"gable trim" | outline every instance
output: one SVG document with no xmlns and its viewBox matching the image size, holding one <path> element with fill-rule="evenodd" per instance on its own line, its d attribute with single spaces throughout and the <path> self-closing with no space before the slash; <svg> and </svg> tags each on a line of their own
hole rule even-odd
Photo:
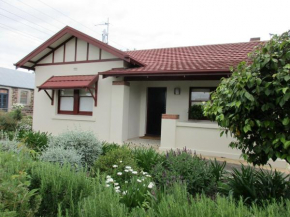
<svg viewBox="0 0 290 217">
<path fill-rule="evenodd" d="M 66 34 L 70 34 L 73 36 L 69 38 L 73 38 L 72 37 L 78 38 L 87 42 L 97 47 L 110 53 L 127 62 L 139 65 L 140 66 L 145 66 L 142 63 L 134 59 L 124 52 L 117 49 L 98 40 L 77 30 L 72 28 L 68 26 L 66 26 L 61 30 L 37 48 L 23 58 L 15 64 L 16 68 L 22 67 L 20 68 L 34 69 L 34 65 L 30 67 L 24 66 L 24 64 L 40 53 L 42 51 L 49 47 L 52 48 L 52 47 L 49 46 L 52 44 L 62 37 Z M 53 47 L 53 50 L 52 50 L 35 62 L 39 62 L 55 50 L 57 49 Z"/>
</svg>

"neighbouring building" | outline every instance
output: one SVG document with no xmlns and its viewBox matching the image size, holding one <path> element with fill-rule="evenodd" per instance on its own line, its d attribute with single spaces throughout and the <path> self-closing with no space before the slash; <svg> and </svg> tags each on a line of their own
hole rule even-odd
<svg viewBox="0 0 290 217">
<path fill-rule="evenodd" d="M 23 112 L 29 115 L 33 115 L 33 101 L 34 97 L 35 77 L 34 73 L 23 72 L 11 69 L 5 68 L 0 67 L 0 110 L 6 112 L 11 111 L 14 104 L 24 104 Z"/>
<path fill-rule="evenodd" d="M 159 143 L 161 150 L 175 149 L 186 147 L 203 155 L 239 159 L 241 152 L 227 146 L 234 139 L 230 137 L 220 137 L 220 130 L 216 123 L 205 120 L 190 120 L 188 112 L 190 107 L 203 101 L 210 100 L 210 92 L 218 86 L 220 79 L 231 75 L 230 66 L 236 66 L 240 61 L 247 60 L 247 54 L 263 42 L 255 40 L 250 42 L 197 46 L 157 49 L 141 50 L 124 52 L 72 28 L 67 26 L 15 64 L 17 68 L 22 68 L 35 71 L 35 85 L 33 123 L 33 129 L 57 134 L 68 129 L 80 128 L 84 130 L 91 130 L 102 140 L 120 143 L 137 140 L 152 138 Z M 285 161 L 278 161 L 277 165 L 285 167 Z"/>
</svg>

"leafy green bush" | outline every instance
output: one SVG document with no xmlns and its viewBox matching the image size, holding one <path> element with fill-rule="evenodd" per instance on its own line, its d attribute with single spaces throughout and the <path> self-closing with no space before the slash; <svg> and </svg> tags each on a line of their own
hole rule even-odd
<svg viewBox="0 0 290 217">
<path fill-rule="evenodd" d="M 54 146 L 47 148 L 42 154 L 40 157 L 40 160 L 47 162 L 53 163 L 57 163 L 61 165 L 62 166 L 67 163 L 76 168 L 77 169 L 82 167 L 82 156 L 73 148 L 69 148 L 65 149 L 64 147 L 58 146 Z"/>
<path fill-rule="evenodd" d="M 195 104 L 191 106 L 189 110 L 189 119 L 200 120 L 208 119 L 204 116 L 203 112 L 204 110 L 204 106 L 199 104 Z"/>
<path fill-rule="evenodd" d="M 40 151 L 46 148 L 49 140 L 49 136 L 48 133 L 37 131 L 39 132 L 30 131 L 26 131 L 22 136 L 22 137 L 21 141 L 26 144 L 27 147 L 33 149 L 37 151 Z"/>
<path fill-rule="evenodd" d="M 32 116 L 25 116 L 20 120 L 22 121 L 18 122 L 18 126 L 17 127 L 18 131 L 22 131 L 26 132 L 28 131 L 32 131 Z"/>
<path fill-rule="evenodd" d="M 231 143 L 230 146 L 241 150 L 246 160 L 258 165 L 263 165 L 267 163 L 269 159 L 275 160 L 278 158 L 284 159 L 290 164 L 290 154 L 289 150 L 290 144 L 290 115 L 289 111 L 290 105 L 290 76 L 289 72 L 290 68 L 290 30 L 279 36 L 275 35 L 266 43 L 261 43 L 251 55 L 249 60 L 241 63 L 233 70 L 231 77 L 223 79 L 216 90 L 211 97 L 212 101 L 207 103 L 205 110 L 205 115 L 216 121 L 225 130 L 222 132 L 231 132 L 231 135 L 236 138 L 236 141 Z"/>
<path fill-rule="evenodd" d="M 22 110 L 24 107 L 24 105 L 16 103 L 17 104 L 13 104 L 12 109 L 13 107 L 13 111 L 11 113 L 12 117 L 17 121 L 20 121 L 23 117 Z"/>
<path fill-rule="evenodd" d="M 194 194 L 204 192 L 208 194 L 212 194 L 213 189 L 215 185 L 215 179 L 213 174 L 211 168 L 206 161 L 193 154 L 185 150 L 170 151 L 167 154 L 164 162 L 159 164 L 151 171 L 151 175 L 152 175 L 157 186 L 161 188 L 166 188 L 172 185 L 176 182 L 183 182 L 187 184 L 188 192 Z"/>
<path fill-rule="evenodd" d="M 68 165 L 61 166 L 56 164 L 44 163 L 39 162 L 37 166 L 33 167 L 31 171 L 31 189 L 39 189 L 38 191 L 42 198 L 38 213 L 39 216 L 45 215 L 46 216 L 57 216 L 59 203 L 62 206 L 61 212 L 64 216 L 66 209 L 69 209 L 69 216 L 77 216 L 77 205 L 79 201 L 86 197 L 90 195 L 93 188 L 92 181 L 87 175 L 86 172 L 81 172 L 83 171 L 76 172 Z"/>
<path fill-rule="evenodd" d="M 116 165 L 120 171 L 124 171 L 126 166 L 130 166 L 136 170 L 138 170 L 138 167 L 131 150 L 127 147 L 126 146 L 122 146 L 122 147 L 113 150 L 109 152 L 105 155 L 100 157 L 99 158 L 95 163 L 94 168 L 95 171 L 100 170 L 101 172 L 105 172 L 108 174 L 113 174 L 115 169 L 114 165 Z"/>
<path fill-rule="evenodd" d="M 219 182 L 223 181 L 223 180 L 225 177 L 226 172 L 225 171 L 226 161 L 222 162 L 219 162 L 215 159 L 214 161 L 210 161 L 210 165 L 213 176 L 214 177 L 217 184 L 217 186 Z"/>
<path fill-rule="evenodd" d="M 54 146 L 58 146 L 62 147 L 66 149 L 70 148 L 74 148 L 82 157 L 82 165 L 85 166 L 92 166 L 101 154 L 102 152 L 102 144 L 95 136 L 93 132 L 89 131 L 83 131 L 79 130 L 77 131 L 67 131 L 57 136 L 53 137 L 49 140 L 49 145 L 47 145 L 51 147 Z"/>
<path fill-rule="evenodd" d="M 236 199 L 243 198 L 245 202 L 250 203 L 255 202 L 261 204 L 266 200 L 272 200 L 274 199 L 279 200 L 283 198 L 286 199 L 286 198 L 290 199 L 289 176 L 276 171 L 268 171 L 260 170 L 256 171 L 253 167 L 246 167 L 242 165 L 240 170 L 233 168 L 233 172 L 221 189 L 223 191 L 227 194 L 231 194 Z"/>
<path fill-rule="evenodd" d="M 0 212 L 0 216 L 34 216 L 38 209 L 41 200 L 41 196 L 37 195 L 37 190 L 35 189 L 29 190 L 31 178 L 28 173 L 34 163 L 31 158 L 25 155 L 19 154 L 16 155 L 12 153 L 0 152 Z"/>
<path fill-rule="evenodd" d="M 15 131 L 17 127 L 17 120 L 15 120 L 11 114 L 12 113 L 4 112 L 0 111 L 0 130 L 7 131 Z"/>
<path fill-rule="evenodd" d="M 102 145 L 102 155 L 106 155 L 107 153 L 119 148 L 120 148 L 120 145 L 119 145 L 115 143 L 111 143 L 103 142 Z"/>
<path fill-rule="evenodd" d="M 132 150 L 133 155 L 139 167 L 143 169 L 144 171 L 149 172 L 151 171 L 154 166 L 163 161 L 164 161 L 165 157 L 165 156 L 160 154 L 151 147 L 151 148 L 148 149 L 144 148 L 136 148 Z"/>
</svg>

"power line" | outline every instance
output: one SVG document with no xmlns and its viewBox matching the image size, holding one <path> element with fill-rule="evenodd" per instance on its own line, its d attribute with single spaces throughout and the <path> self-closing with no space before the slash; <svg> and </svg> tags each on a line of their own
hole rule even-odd
<svg viewBox="0 0 290 217">
<path fill-rule="evenodd" d="M 44 22 L 45 22 L 50 25 L 54 27 L 55 28 L 59 29 L 59 27 L 57 27 L 49 23 L 43 19 L 36 16 L 32 14 L 27 12 L 27 11 L 21 9 L 9 3 L 2 0 L 0 0 L 1 1 L 19 10 L 30 15 L 31 16 L 35 18 L 43 21 Z"/>
<path fill-rule="evenodd" d="M 2 8 L 0 8 L 0 9 L 5 11 L 9 13 L 22 19 L 26 20 L 26 21 L 38 26 L 44 29 L 48 29 L 46 30 L 53 32 L 53 33 L 55 32 L 49 29 L 39 25 L 26 19 L 25 18 L 14 13 L 10 12 L 9 11 Z"/>
<path fill-rule="evenodd" d="M 37 0 L 40 2 L 50 8 L 56 11 L 64 16 L 65 16 L 70 19 L 77 23 L 78 23 L 84 27 L 94 32 L 95 34 L 95 30 L 94 30 L 89 27 L 88 27 L 72 18 L 58 10 L 52 7 L 46 3 L 45 3 L 40 0 Z"/>
<path fill-rule="evenodd" d="M 41 13 L 52 19 L 57 21 L 58 22 L 62 24 L 67 25 L 67 24 L 62 22 L 47 14 L 35 8 L 30 5 L 19 0 L 18 0 L 19 2 L 37 11 L 40 13 Z"/>
<path fill-rule="evenodd" d="M 46 34 L 49 35 L 49 34 L 40 30 L 36 29 L 36 28 L 31 26 L 24 23 L 22 23 L 22 24 L 27 26 L 31 28 L 33 28 L 38 31 Z M 0 14 L 0 16 L 2 16 L 15 21 L 17 22 L 21 22 L 17 20 L 9 17 L 2 14 Z"/>
<path fill-rule="evenodd" d="M 0 26 L 0 28 L 2 28 L 8 31 L 12 31 L 11 32 L 18 35 L 19 37 L 19 34 L 25 37 L 26 37 L 36 43 L 37 43 L 39 42 L 35 41 L 35 39 L 39 40 L 39 39 L 32 37 L 34 36 L 27 35 L 23 33 L 16 30 L 17 31 L 9 29 L 11 27 L 8 27 L 5 25 L 1 23 L 0 24 L 0 25 L 4 25 L 5 26 Z"/>
</svg>

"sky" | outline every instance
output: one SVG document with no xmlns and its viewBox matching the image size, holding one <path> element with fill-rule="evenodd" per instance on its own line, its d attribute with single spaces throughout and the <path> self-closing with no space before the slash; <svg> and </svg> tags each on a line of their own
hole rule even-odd
<svg viewBox="0 0 290 217">
<path fill-rule="evenodd" d="M 290 29 L 290 0 L 188 0 L 72 0 L 0 0 L 0 67 L 15 69 L 14 64 L 65 26 L 68 25 L 100 40 L 104 26 L 98 25 L 110 20 L 109 33 L 109 44 L 121 50 L 145 49 L 213 44 L 246 42 L 255 37 L 261 37 L 261 40 L 270 40 L 270 34 L 280 34 Z"/>
</svg>

